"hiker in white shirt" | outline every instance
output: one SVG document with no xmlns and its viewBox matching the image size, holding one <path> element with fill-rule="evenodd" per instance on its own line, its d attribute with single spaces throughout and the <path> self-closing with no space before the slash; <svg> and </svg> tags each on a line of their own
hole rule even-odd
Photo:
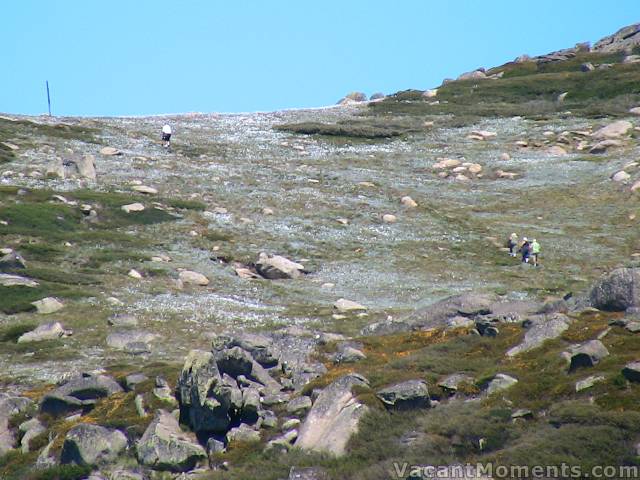
<svg viewBox="0 0 640 480">
<path fill-rule="evenodd" d="M 162 141 L 166 143 L 163 145 L 167 148 L 170 147 L 170 140 L 172 132 L 170 125 L 166 124 L 162 127 Z"/>
</svg>

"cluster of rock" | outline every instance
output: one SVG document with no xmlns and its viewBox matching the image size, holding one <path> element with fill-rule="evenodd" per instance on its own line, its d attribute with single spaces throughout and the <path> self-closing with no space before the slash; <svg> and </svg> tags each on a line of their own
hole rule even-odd
<svg viewBox="0 0 640 480">
<path fill-rule="evenodd" d="M 349 105 L 363 103 L 369 101 L 375 101 L 380 100 L 385 98 L 385 94 L 377 92 L 373 94 L 368 99 L 367 95 L 361 92 L 351 92 L 337 102 L 338 105 Z"/>
<path fill-rule="evenodd" d="M 467 162 L 459 159 L 443 158 L 437 158 L 437 162 L 431 167 L 437 171 L 440 178 L 447 179 L 452 179 L 459 182 L 468 182 L 475 178 L 483 178 L 483 168 L 480 164 L 472 162 Z"/>
</svg>

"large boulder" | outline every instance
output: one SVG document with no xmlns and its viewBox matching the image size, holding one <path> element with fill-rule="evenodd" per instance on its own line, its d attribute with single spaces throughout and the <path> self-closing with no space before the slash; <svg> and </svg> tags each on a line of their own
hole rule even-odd
<svg viewBox="0 0 640 480">
<path fill-rule="evenodd" d="M 378 391 L 376 395 L 385 405 L 387 408 L 400 410 L 404 410 L 430 407 L 430 399 L 427 385 L 425 381 L 421 380 L 410 380 L 402 382 Z"/>
<path fill-rule="evenodd" d="M 22 269 L 26 268 L 26 264 L 23 258 L 19 253 L 13 251 L 8 253 L 0 258 L 0 271 L 10 270 L 17 269 Z"/>
<path fill-rule="evenodd" d="M 42 299 L 31 303 L 36 307 L 38 313 L 44 315 L 54 313 L 60 310 L 64 307 L 64 304 L 55 298 L 51 297 L 46 297 Z"/>
<path fill-rule="evenodd" d="M 16 275 L 10 274 L 6 274 L 2 273 L 0 276 L 0 286 L 7 287 L 18 286 L 22 286 L 31 288 L 35 288 L 39 285 L 37 281 L 27 278 Z"/>
<path fill-rule="evenodd" d="M 592 306 L 601 310 L 608 311 L 624 311 L 629 308 L 640 306 L 640 268 L 619 268 L 614 270 L 599 280 L 593 287 L 589 295 L 589 299 Z"/>
<path fill-rule="evenodd" d="M 291 279 L 298 278 L 304 271 L 304 266 L 279 255 L 274 255 L 270 256 L 263 252 L 260 254 L 256 264 L 256 271 L 263 277 L 269 279 Z"/>
<path fill-rule="evenodd" d="M 597 140 L 616 139 L 622 137 L 626 135 L 633 130 L 633 125 L 631 122 L 624 120 L 619 120 L 603 127 L 591 134 L 591 137 Z"/>
<path fill-rule="evenodd" d="M 559 337 L 570 326 L 571 319 L 565 315 L 560 313 L 556 313 L 549 316 L 540 318 L 532 322 L 524 337 L 523 342 L 507 351 L 506 356 L 512 357 L 521 353 L 529 351 L 542 345 L 547 340 Z"/>
<path fill-rule="evenodd" d="M 368 382 L 365 378 L 357 374 L 349 374 L 338 379 L 323 390 L 319 395 L 301 427 L 295 445 L 302 449 L 332 454 L 338 456 L 344 454 L 347 443 L 352 434 L 357 431 L 360 418 L 367 411 L 367 407 L 359 402 L 351 391 L 354 386 L 367 386 Z"/>
<path fill-rule="evenodd" d="M 127 438 L 123 433 L 117 430 L 111 430 L 101 426 L 90 424 L 81 424 L 70 429 L 65 438 L 61 454 L 60 464 L 94 465 L 113 462 L 118 456 L 127 447 Z"/>
<path fill-rule="evenodd" d="M 517 379 L 506 374 L 499 373 L 495 375 L 488 385 L 486 390 L 486 394 L 488 395 L 505 390 L 513 386 L 518 383 Z"/>
<path fill-rule="evenodd" d="M 137 456 L 140 463 L 153 469 L 176 472 L 185 472 L 191 470 L 201 461 L 207 458 L 207 454 L 202 446 L 197 443 L 195 437 L 182 431 L 176 418 L 166 411 L 159 410 L 154 418 L 137 444 Z"/>
<path fill-rule="evenodd" d="M 104 398 L 123 391 L 122 387 L 112 378 L 104 375 L 76 377 L 47 394 L 43 397 L 40 408 L 43 413 L 47 413 L 53 415 L 63 415 L 80 410 L 84 411 L 90 409 L 94 406 L 98 399 Z"/>
<path fill-rule="evenodd" d="M 596 365 L 604 358 L 609 355 L 608 350 L 600 340 L 591 340 L 579 345 L 575 346 L 570 349 L 570 365 L 569 370 L 573 371 L 578 368 L 583 367 L 592 367 Z"/>
<path fill-rule="evenodd" d="M 630 381 L 635 382 L 640 382 L 640 361 L 629 362 L 622 370 L 622 373 L 625 378 Z"/>
<path fill-rule="evenodd" d="M 229 388 L 225 387 L 213 353 L 197 350 L 192 350 L 187 357 L 177 384 L 177 396 L 180 406 L 181 420 L 185 423 L 189 424 L 194 431 L 226 432 L 231 420 L 229 411 L 231 407 L 232 394 Z"/>
<path fill-rule="evenodd" d="M 19 343 L 24 343 L 58 339 L 66 335 L 70 335 L 70 331 L 64 329 L 64 327 L 58 322 L 52 322 L 38 326 L 33 330 L 25 333 L 20 336 L 17 341 Z"/>
<path fill-rule="evenodd" d="M 95 159 L 94 155 L 85 155 L 74 160 L 79 175 L 82 178 L 94 181 L 96 180 Z"/>
</svg>

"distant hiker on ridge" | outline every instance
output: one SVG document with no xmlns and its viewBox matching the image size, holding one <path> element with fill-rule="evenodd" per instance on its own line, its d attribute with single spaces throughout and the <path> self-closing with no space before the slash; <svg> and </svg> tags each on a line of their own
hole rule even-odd
<svg viewBox="0 0 640 480">
<path fill-rule="evenodd" d="M 535 238 L 532 242 L 531 245 L 531 253 L 533 260 L 533 264 L 536 268 L 539 264 L 538 259 L 540 251 L 540 245 Z"/>
<path fill-rule="evenodd" d="M 519 250 L 522 254 L 522 263 L 529 263 L 529 260 L 531 252 L 531 245 L 526 236 L 523 239 L 523 243 Z"/>
<path fill-rule="evenodd" d="M 516 248 L 518 244 L 518 237 L 516 233 L 512 233 L 507 242 L 507 245 L 509 249 L 509 252 L 510 256 L 515 257 L 516 255 Z"/>
<path fill-rule="evenodd" d="M 165 148 L 169 148 L 170 146 L 170 140 L 172 132 L 170 125 L 166 124 L 162 127 L 162 141 L 166 143 L 164 143 Z"/>
</svg>

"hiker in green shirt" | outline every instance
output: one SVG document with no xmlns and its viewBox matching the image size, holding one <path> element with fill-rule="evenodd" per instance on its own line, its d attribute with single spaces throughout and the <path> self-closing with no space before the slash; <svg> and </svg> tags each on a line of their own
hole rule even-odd
<svg viewBox="0 0 640 480">
<path fill-rule="evenodd" d="M 535 238 L 531 244 L 531 252 L 533 259 L 533 263 L 534 267 L 538 267 L 538 259 L 540 251 L 540 245 Z"/>
</svg>

